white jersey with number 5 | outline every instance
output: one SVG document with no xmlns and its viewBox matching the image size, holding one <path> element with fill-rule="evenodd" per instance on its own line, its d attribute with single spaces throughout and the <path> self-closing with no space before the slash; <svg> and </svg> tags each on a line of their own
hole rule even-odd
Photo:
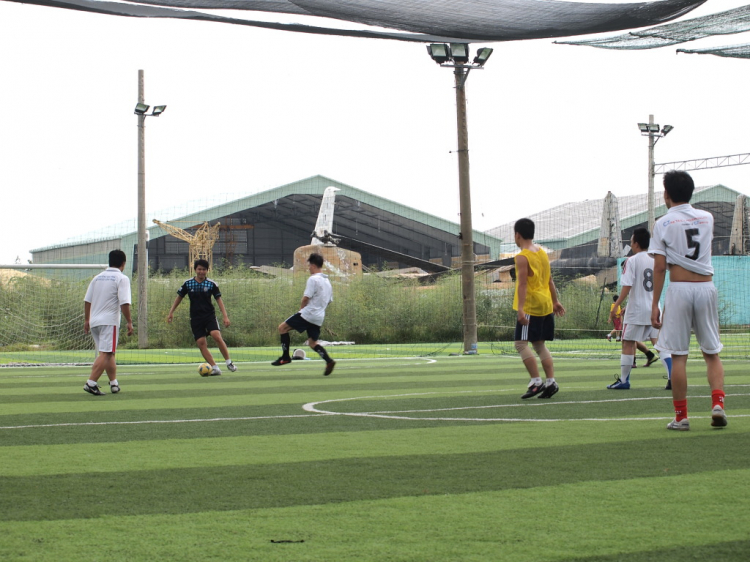
<svg viewBox="0 0 750 562">
<path fill-rule="evenodd" d="M 654 259 L 645 251 L 641 251 L 626 259 L 621 278 L 621 285 L 631 287 L 628 297 L 624 319 L 625 325 L 650 325 L 653 290 L 653 275 Z"/>
<path fill-rule="evenodd" d="M 689 204 L 684 204 L 671 207 L 665 215 L 655 221 L 654 230 L 649 247 L 648 253 L 652 255 L 658 254 L 666 256 L 667 264 L 676 264 L 691 272 L 703 275 L 713 275 L 713 268 L 711 262 L 711 256 L 714 221 L 713 217 L 709 212 L 696 209 Z"/>
</svg>

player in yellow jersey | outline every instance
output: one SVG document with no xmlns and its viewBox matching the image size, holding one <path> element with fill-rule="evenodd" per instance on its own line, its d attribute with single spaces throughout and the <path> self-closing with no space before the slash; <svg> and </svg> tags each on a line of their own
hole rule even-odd
<svg viewBox="0 0 750 562">
<path fill-rule="evenodd" d="M 559 389 L 554 377 L 554 370 L 552 357 L 544 342 L 554 340 L 554 317 L 564 315 L 565 309 L 559 301 L 556 288 L 552 279 L 549 261 L 546 252 L 539 246 L 533 243 L 535 223 L 526 217 L 517 221 L 514 226 L 516 244 L 522 251 L 515 256 L 516 282 L 513 309 L 517 311 L 517 321 L 515 335 L 515 345 L 531 378 L 527 391 L 521 398 L 526 399 L 536 396 L 540 398 L 551 398 Z M 533 353 L 528 347 L 529 341 L 540 360 L 547 379 L 544 383 L 540 377 L 537 363 Z"/>
</svg>

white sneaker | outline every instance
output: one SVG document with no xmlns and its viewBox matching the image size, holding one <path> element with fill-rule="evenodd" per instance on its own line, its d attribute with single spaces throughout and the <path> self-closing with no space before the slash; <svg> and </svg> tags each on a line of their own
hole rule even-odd
<svg viewBox="0 0 750 562">
<path fill-rule="evenodd" d="M 724 409 L 718 405 L 712 408 L 712 416 L 711 427 L 723 427 L 727 426 L 727 417 Z"/>
<path fill-rule="evenodd" d="M 688 431 L 690 428 L 689 420 L 686 418 L 680 421 L 674 420 L 667 424 L 667 429 L 681 431 Z"/>
<path fill-rule="evenodd" d="M 211 376 L 217 376 L 221 375 L 221 371 L 218 365 L 214 365 L 210 374 L 208 375 Z"/>
<path fill-rule="evenodd" d="M 237 371 L 237 367 L 235 366 L 233 362 L 229 361 L 231 362 L 227 363 L 227 368 L 228 368 L 230 372 L 235 372 Z"/>
</svg>

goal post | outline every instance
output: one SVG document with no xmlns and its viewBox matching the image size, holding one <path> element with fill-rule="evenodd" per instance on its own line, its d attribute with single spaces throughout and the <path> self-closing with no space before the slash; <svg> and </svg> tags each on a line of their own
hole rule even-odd
<svg viewBox="0 0 750 562">
<path fill-rule="evenodd" d="M 0 366 L 51 364 L 72 364 L 91 363 L 95 357 L 93 339 L 83 331 L 84 315 L 83 299 L 90 280 L 96 275 L 107 268 L 108 264 L 0 264 L 0 342 Z"/>
</svg>

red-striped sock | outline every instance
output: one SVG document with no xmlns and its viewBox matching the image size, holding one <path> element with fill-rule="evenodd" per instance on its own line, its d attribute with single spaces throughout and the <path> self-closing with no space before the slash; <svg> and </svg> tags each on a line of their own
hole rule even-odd
<svg viewBox="0 0 750 562">
<path fill-rule="evenodd" d="M 680 421 L 687 418 L 688 411 L 687 410 L 687 399 L 683 400 L 673 400 L 673 402 L 675 413 L 676 421 Z"/>
<path fill-rule="evenodd" d="M 712 408 L 716 406 L 720 406 L 720 407 L 724 408 L 724 404 L 725 392 L 722 390 L 712 390 Z"/>
</svg>

